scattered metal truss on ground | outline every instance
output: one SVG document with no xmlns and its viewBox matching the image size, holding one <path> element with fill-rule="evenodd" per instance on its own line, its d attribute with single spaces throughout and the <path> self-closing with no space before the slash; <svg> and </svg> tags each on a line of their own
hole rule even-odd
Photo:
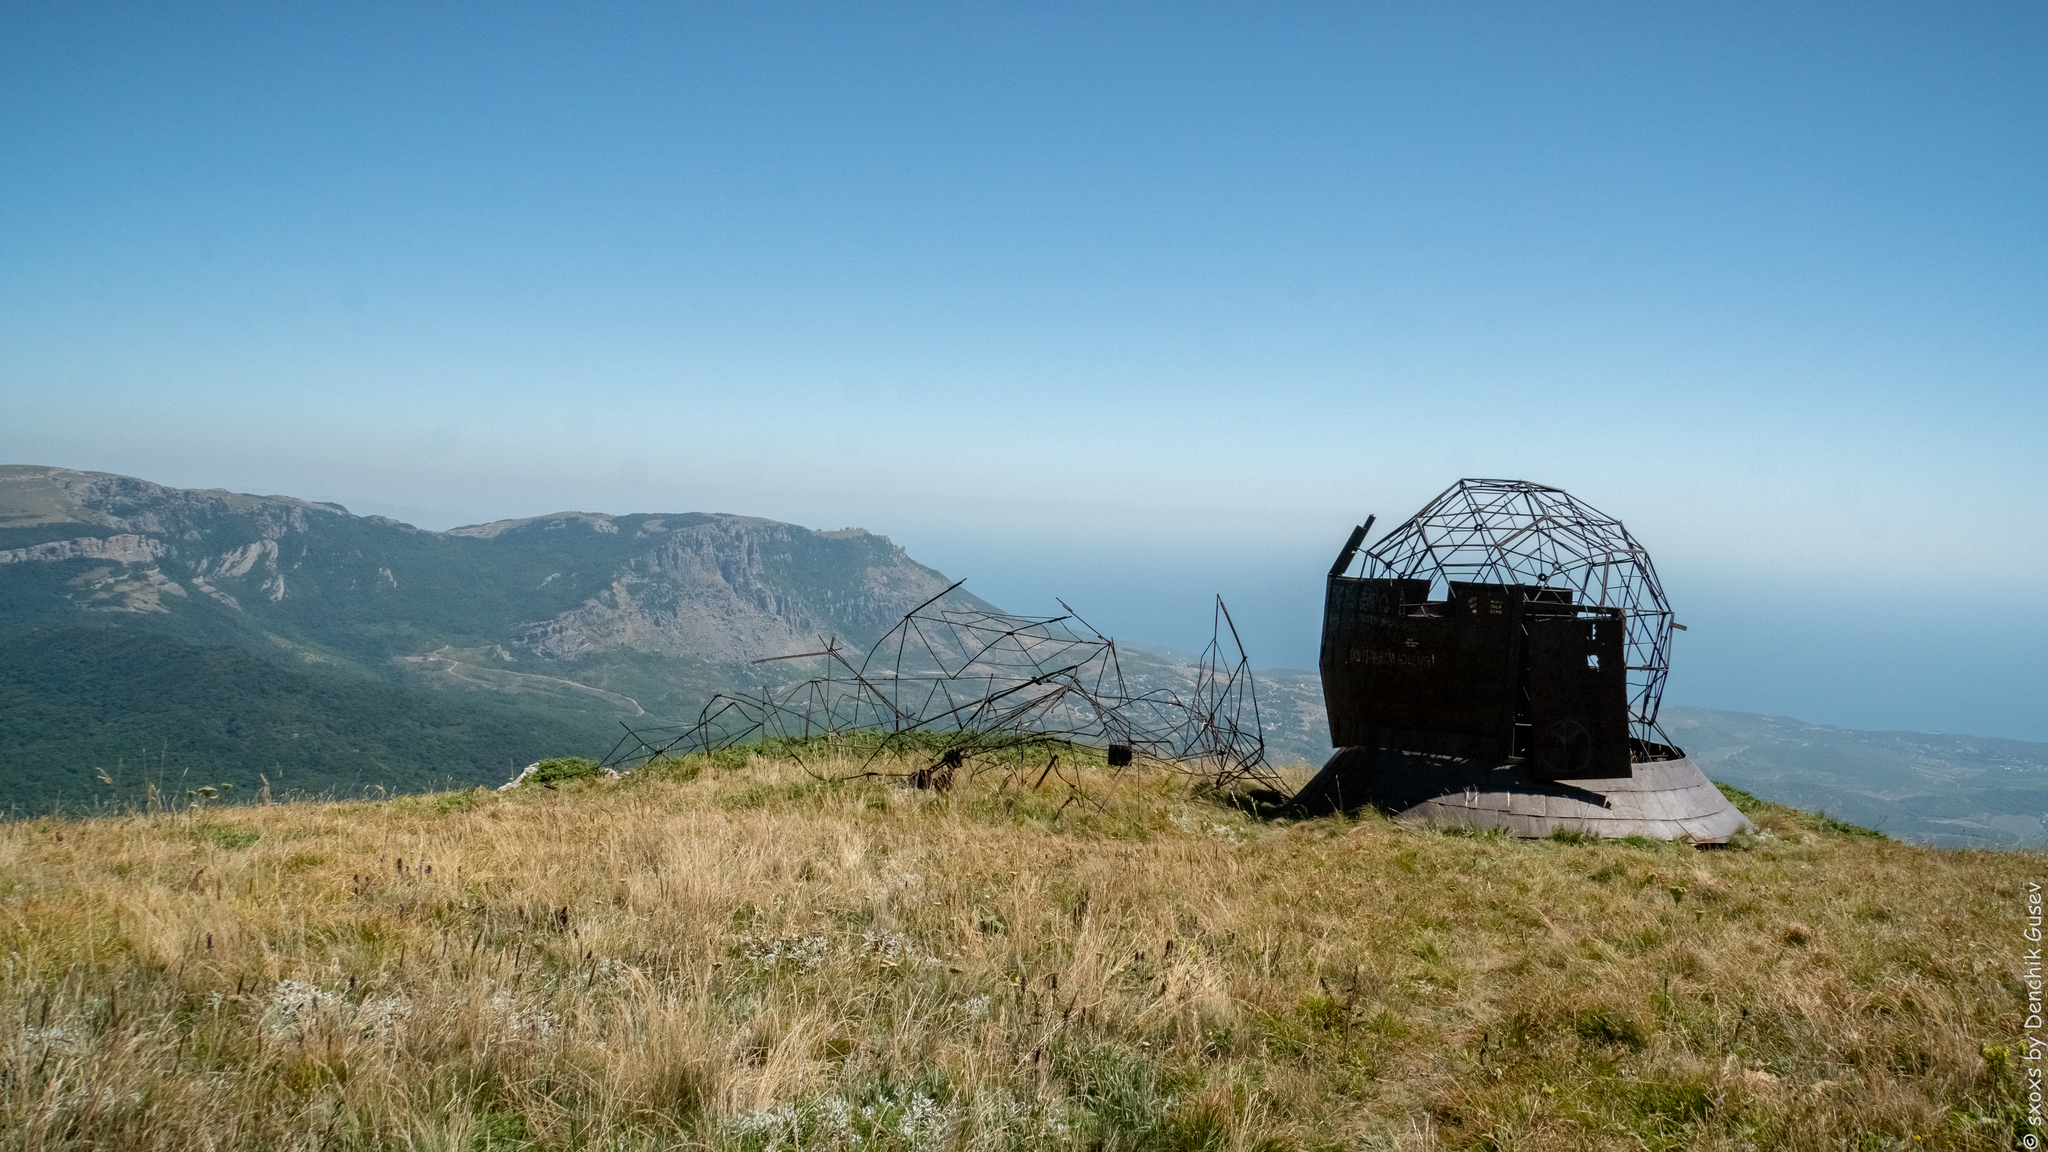
<svg viewBox="0 0 2048 1152">
<path fill-rule="evenodd" d="M 1284 786 L 1265 761 L 1263 726 L 1258 707 L 1255 681 L 1233 621 L 1220 595 L 1216 598 L 1212 637 L 1197 666 L 1195 682 L 1187 700 L 1177 702 L 1183 715 L 1177 727 L 1178 741 L 1174 761 L 1213 782 L 1219 789 L 1249 784 L 1280 791 Z M 1227 628 L 1232 647 L 1227 651 L 1222 643 Z M 1235 651 L 1234 661 L 1226 652 Z"/>
<path fill-rule="evenodd" d="M 1029 617 L 938 606 L 958 583 L 908 613 L 856 663 L 834 639 L 815 651 L 756 661 L 823 660 L 823 674 L 781 687 L 718 695 L 707 704 L 694 724 L 665 728 L 631 728 L 606 759 L 607 767 L 622 768 L 667 756 L 706 752 L 764 738 L 840 740 L 868 766 L 886 754 L 914 753 L 930 763 L 903 775 L 916 786 L 949 787 L 956 776 L 1044 756 L 1049 770 L 1061 750 L 1078 744 L 1104 749 L 1114 769 L 1144 761 L 1201 776 L 1221 790 L 1245 784 L 1280 785 L 1265 759 L 1254 685 L 1248 662 L 1220 596 L 1216 608 L 1216 633 L 1196 670 L 1192 692 L 1185 697 L 1166 688 L 1135 691 L 1126 682 L 1115 644 L 1071 611 L 1057 617 Z M 1227 626 L 1235 658 L 1227 660 L 1221 634 Z"/>
<path fill-rule="evenodd" d="M 1666 742 L 1655 723 L 1668 670 L 1673 617 L 1648 553 L 1617 520 L 1585 505 L 1561 490 L 1523 481 L 1462 479 L 1363 553 L 1363 576 L 1571 588 L 1576 604 L 1624 609 L 1631 727 L 1636 739 Z"/>
</svg>

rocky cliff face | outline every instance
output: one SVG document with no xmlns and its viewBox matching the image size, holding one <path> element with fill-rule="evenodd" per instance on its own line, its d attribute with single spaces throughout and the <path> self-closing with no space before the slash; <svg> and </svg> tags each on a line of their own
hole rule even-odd
<svg viewBox="0 0 2048 1152">
<path fill-rule="evenodd" d="M 914 562 L 886 540 L 858 529 L 827 533 L 750 517 L 716 516 L 685 526 L 641 525 L 646 546 L 620 563 L 603 589 L 573 609 L 520 626 L 510 643 L 552 659 L 575 661 L 616 648 L 657 655 L 745 660 L 791 652 L 828 632 L 863 641 L 886 631 L 911 607 L 945 590 L 946 578 Z M 619 530 L 607 517 L 592 524 L 597 532 L 615 533 Z M 515 530 L 534 531 L 529 522 Z M 825 575 L 818 583 L 803 577 Z"/>
<path fill-rule="evenodd" d="M 95 768 L 167 742 L 208 763 L 242 763 L 245 784 L 310 761 L 304 733 L 319 732 L 329 779 L 432 779 L 459 760 L 486 777 L 546 753 L 602 753 L 619 734 L 618 726 L 689 722 L 714 691 L 806 674 L 810 669 L 752 661 L 816 649 L 824 636 L 862 650 L 950 583 L 885 538 L 857 528 L 825 532 L 748 516 L 696 513 L 612 515 L 574 511 L 435 532 L 296 498 L 170 488 L 133 478 L 44 467 L 0 466 L 0 644 L 39 655 L 13 671 L 0 659 L 0 778 L 12 762 L 62 762 L 75 788 L 90 785 Z M 1262 706 L 1275 758 L 1320 759 L 1319 692 L 1312 676 L 1285 674 L 1262 684 Z M 1193 672 L 1187 661 L 1125 649 L 1134 685 L 1186 691 Z M 66 653 L 63 686 L 52 687 L 50 653 Z M 9 675 L 27 696 L 8 713 Z M 951 607 L 992 607 L 956 590 Z"/>
<path fill-rule="evenodd" d="M 308 511 L 345 516 L 341 510 L 282 497 L 255 497 L 218 491 L 177 490 L 129 477 L 51 468 L 0 466 L 0 565 L 63 564 L 70 561 L 105 561 L 71 577 L 67 599 L 80 608 L 112 612 L 165 613 L 165 596 L 187 597 L 190 589 L 215 595 L 206 578 L 211 568 L 246 574 L 267 545 L 267 581 L 280 599 L 285 587 L 277 571 L 275 538 L 307 529 Z M 234 546 L 218 559 L 203 553 L 231 539 Z M 172 557 L 184 563 L 165 565 Z"/>
<path fill-rule="evenodd" d="M 44 467 L 0 466 L 0 621 L 84 613 L 182 617 L 217 634 L 254 633 L 322 658 L 379 666 L 422 664 L 406 658 L 494 647 L 511 663 L 544 664 L 616 681 L 616 658 L 629 657 L 643 692 L 663 661 L 730 666 L 797 650 L 825 633 L 863 644 L 884 632 L 909 608 L 942 592 L 949 581 L 882 537 L 858 529 L 824 532 L 752 517 L 694 513 L 620 516 L 569 513 L 434 532 L 289 497 L 173 489 L 133 478 Z"/>
</svg>

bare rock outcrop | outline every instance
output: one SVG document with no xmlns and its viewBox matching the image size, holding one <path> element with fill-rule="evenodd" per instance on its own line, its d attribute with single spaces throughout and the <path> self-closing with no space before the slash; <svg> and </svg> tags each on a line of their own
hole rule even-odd
<svg viewBox="0 0 2048 1152">
<path fill-rule="evenodd" d="M 617 654 L 731 665 L 812 646 L 821 632 L 861 645 L 884 633 L 910 608 L 944 590 L 948 582 L 884 538 L 856 528 L 822 532 L 758 517 L 696 513 L 618 515 L 573 511 L 430 532 L 382 518 L 354 516 L 340 506 L 284 497 L 172 488 L 129 477 L 38 466 L 0 466 L 0 566 L 95 563 L 63 585 L 72 608 L 154 615 L 226 610 L 279 637 L 346 650 L 357 660 L 381 665 L 443 648 L 499 644 L 529 660 L 587 666 Z"/>
</svg>

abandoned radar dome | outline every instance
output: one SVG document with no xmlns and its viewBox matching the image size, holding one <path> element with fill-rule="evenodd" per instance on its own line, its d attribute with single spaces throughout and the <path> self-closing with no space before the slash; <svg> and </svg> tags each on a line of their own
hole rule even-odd
<svg viewBox="0 0 2048 1152">
<path fill-rule="evenodd" d="M 1648 553 L 1620 523 L 1555 488 L 1523 481 L 1466 478 L 1368 548 L 1371 518 L 1353 531 L 1327 577 L 1321 672 L 1335 755 L 1297 800 L 1312 807 L 1375 805 L 1398 817 L 1503 828 L 1529 837 L 1565 830 L 1608 836 L 1640 835 L 1718 843 L 1748 823 L 1656 724 L 1670 657 L 1673 616 Z"/>
</svg>

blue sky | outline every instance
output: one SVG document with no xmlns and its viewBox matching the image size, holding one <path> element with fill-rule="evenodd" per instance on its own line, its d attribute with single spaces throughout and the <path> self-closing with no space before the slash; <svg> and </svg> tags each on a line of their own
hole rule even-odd
<svg viewBox="0 0 2048 1152">
<path fill-rule="evenodd" d="M 1551 482 L 1622 518 L 1653 551 L 1683 621 L 1670 700 L 1856 725 L 2048 738 L 2048 68 L 2048 7 L 2026 4 L 919 5 L 358 5 L 6 4 L 0 22 L 0 460 L 122 472 L 176 485 L 306 495 L 435 527 L 557 510 L 720 510 L 880 531 L 1002 605 L 1037 612 L 1062 595 L 1118 636 L 1194 648 L 1207 639 L 1209 594 L 1229 597 L 1258 664 L 1312 666 L 1327 562 L 1364 514 L 1395 522 L 1461 475 Z"/>
</svg>

